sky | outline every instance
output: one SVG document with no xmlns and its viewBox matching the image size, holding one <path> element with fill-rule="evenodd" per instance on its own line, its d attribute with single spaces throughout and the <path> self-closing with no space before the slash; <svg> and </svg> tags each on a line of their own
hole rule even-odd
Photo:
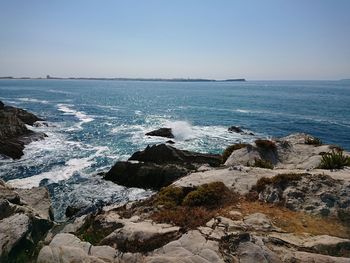
<svg viewBox="0 0 350 263">
<path fill-rule="evenodd" d="M 350 0 L 164 0 L 49 0 L 0 0 L 0 76 L 31 77 L 43 77 L 47 75 L 63 77 L 114 77 L 207 78 L 219 79 L 234 78 L 245 78 L 249 80 L 296 80 L 337 79 L 350 78 Z"/>
</svg>

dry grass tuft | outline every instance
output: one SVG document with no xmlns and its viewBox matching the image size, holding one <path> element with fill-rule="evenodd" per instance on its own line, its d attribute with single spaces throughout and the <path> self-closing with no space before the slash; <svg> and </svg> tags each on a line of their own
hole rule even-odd
<svg viewBox="0 0 350 263">
<path fill-rule="evenodd" d="M 276 150 L 276 146 L 275 142 L 271 141 L 272 140 L 257 139 L 256 141 L 255 139 L 255 143 L 258 148 L 265 150 L 272 150 L 272 151 Z"/>
<path fill-rule="evenodd" d="M 272 185 L 280 187 L 281 189 L 285 189 L 291 182 L 301 180 L 302 176 L 309 175 L 305 173 L 300 174 L 290 173 L 288 174 L 279 174 L 271 178 L 263 177 L 258 180 L 255 186 L 252 187 L 252 190 L 255 191 L 260 192 L 264 190 L 266 186 L 272 184 Z"/>
<path fill-rule="evenodd" d="M 174 224 L 182 227 L 185 229 L 193 229 L 204 224 L 210 220 L 217 212 L 221 208 L 238 202 L 239 196 L 238 194 L 231 191 L 221 182 L 212 182 L 214 183 L 204 184 L 195 188 L 181 188 L 172 186 L 164 188 L 155 198 L 155 205 L 160 205 L 159 209 L 151 215 L 151 219 L 157 222 Z"/>
<path fill-rule="evenodd" d="M 188 207 L 180 206 L 172 209 L 164 209 L 152 214 L 151 219 L 156 222 L 163 223 L 169 223 L 174 225 L 179 226 L 185 229 L 194 229 L 198 227 L 206 224 L 209 220 L 215 216 L 217 210 L 213 210 L 202 207 Z"/>
<path fill-rule="evenodd" d="M 247 215 L 258 212 L 266 214 L 272 221 L 276 226 L 288 232 L 297 234 L 308 233 L 315 235 L 330 235 L 345 238 L 350 238 L 350 228 L 344 224 L 337 218 L 325 218 L 320 216 L 316 216 L 301 212 L 292 211 L 286 208 L 256 201 L 252 202 L 244 200 L 240 202 L 240 210 L 243 215 Z"/>
</svg>

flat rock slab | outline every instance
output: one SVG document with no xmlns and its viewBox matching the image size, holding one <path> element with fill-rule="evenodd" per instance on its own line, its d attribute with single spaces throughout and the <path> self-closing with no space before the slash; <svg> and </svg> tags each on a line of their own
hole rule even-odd
<svg viewBox="0 0 350 263">
<path fill-rule="evenodd" d="M 159 263 L 163 262 L 176 263 L 178 262 L 183 263 L 211 263 L 213 262 L 224 263 L 223 259 L 219 255 L 219 249 L 218 242 L 209 240 L 206 240 L 200 232 L 196 230 L 190 231 L 182 236 L 180 239 L 171 242 L 161 248 L 156 250 L 147 257 L 145 258 L 145 262 L 152 263 Z"/>
<path fill-rule="evenodd" d="M 38 256 L 37 263 L 74 263 L 78 262 L 101 263 L 109 263 L 116 262 L 116 250 L 111 247 L 107 246 L 92 246 L 90 243 L 81 241 L 80 239 L 73 235 L 64 233 L 65 234 L 57 234 L 53 239 L 49 245 L 42 248 Z"/>
</svg>

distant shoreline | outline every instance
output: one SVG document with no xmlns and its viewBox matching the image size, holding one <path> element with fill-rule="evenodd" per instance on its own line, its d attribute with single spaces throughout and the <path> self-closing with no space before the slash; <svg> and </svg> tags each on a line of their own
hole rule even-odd
<svg viewBox="0 0 350 263">
<path fill-rule="evenodd" d="M 195 79 L 187 78 L 189 79 L 181 78 L 173 78 L 169 79 L 157 78 L 97 78 L 71 77 L 67 78 L 55 77 L 48 76 L 45 78 L 40 77 L 36 78 L 30 77 L 18 77 L 7 76 L 3 77 L 0 77 L 0 81 L 1 79 L 12 80 L 10 79 L 17 80 L 93 80 L 126 81 L 153 81 L 174 82 L 244 82 L 247 80 L 243 78 L 231 79 L 225 79 L 221 80 L 211 79 L 200 79 L 202 78 Z"/>
</svg>

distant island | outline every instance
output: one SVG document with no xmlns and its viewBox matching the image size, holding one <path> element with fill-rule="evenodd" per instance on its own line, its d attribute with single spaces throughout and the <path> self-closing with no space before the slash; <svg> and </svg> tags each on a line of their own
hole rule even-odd
<svg viewBox="0 0 350 263">
<path fill-rule="evenodd" d="M 88 78 L 84 77 L 70 77 L 66 78 L 58 77 L 53 77 L 47 74 L 46 78 L 38 77 L 16 77 L 8 76 L 0 77 L 0 79 L 32 79 L 37 80 L 44 79 L 65 80 L 104 80 L 125 81 L 155 81 L 176 82 L 238 82 L 243 82 L 247 80 L 243 78 L 231 79 L 227 79 L 221 80 L 211 79 L 193 78 L 195 79 L 187 78 L 169 78 L 171 79 L 165 78 L 100 78 L 92 77 Z"/>
</svg>

